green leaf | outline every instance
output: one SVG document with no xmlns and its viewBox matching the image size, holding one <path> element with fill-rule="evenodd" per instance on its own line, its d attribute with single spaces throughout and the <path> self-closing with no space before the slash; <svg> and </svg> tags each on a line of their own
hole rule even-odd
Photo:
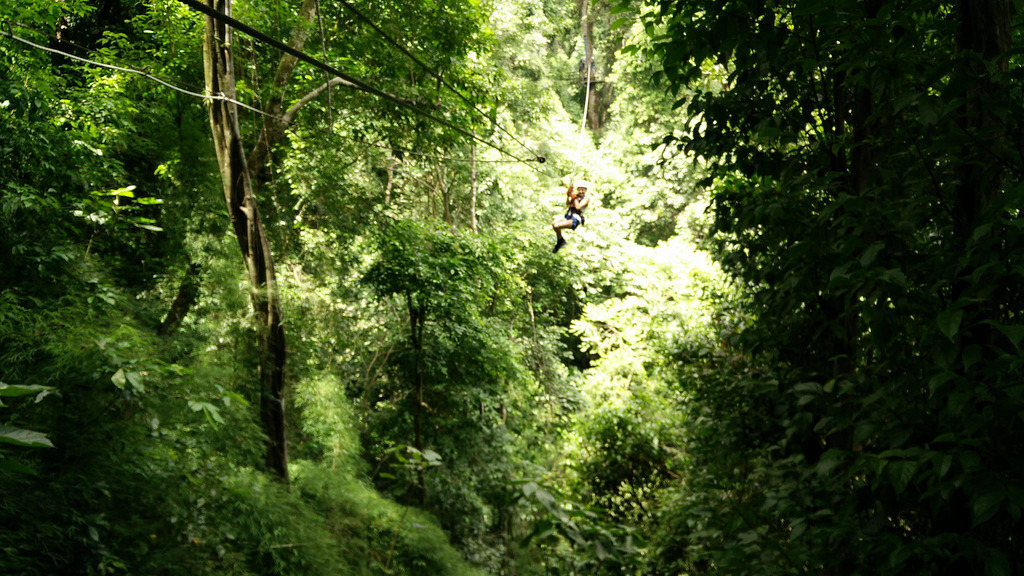
<svg viewBox="0 0 1024 576">
<path fill-rule="evenodd" d="M 937 319 L 939 327 L 942 332 L 948 339 L 953 340 L 955 335 L 958 333 L 963 316 L 963 311 L 956 309 L 944 311 L 938 315 Z"/>
<path fill-rule="evenodd" d="M 189 408 L 194 412 L 202 411 L 211 425 L 216 428 L 218 424 L 222 424 L 225 422 L 219 413 L 219 409 L 214 405 L 208 402 L 190 400 L 188 403 Z"/>
<path fill-rule="evenodd" d="M 953 457 L 950 455 L 944 455 L 941 460 L 938 466 L 938 476 L 941 478 L 945 476 L 948 472 L 953 462 Z"/>
<path fill-rule="evenodd" d="M 979 345 L 973 344 L 964 349 L 962 356 L 964 368 L 966 370 L 983 359 L 983 348 Z"/>
<path fill-rule="evenodd" d="M 914 461 L 903 460 L 890 462 L 887 467 L 887 472 L 897 494 L 901 494 L 906 489 L 918 467 L 918 463 Z"/>
<path fill-rule="evenodd" d="M 1020 343 L 1024 338 L 1024 325 L 1014 325 L 1006 326 L 1008 325 L 995 324 L 995 327 L 1009 339 L 1013 346 L 1019 351 L 1021 351 Z"/>
<path fill-rule="evenodd" d="M 135 184 L 125 187 L 108 191 L 106 195 L 134 198 L 134 191 L 136 188 Z"/>
<path fill-rule="evenodd" d="M 538 487 L 534 494 L 535 498 L 546 507 L 551 507 L 556 504 L 556 500 L 552 494 L 546 490 Z"/>
<path fill-rule="evenodd" d="M 805 532 L 808 526 L 806 519 L 802 518 L 798 518 L 792 522 L 791 526 L 790 535 L 790 539 L 796 539 Z"/>
<path fill-rule="evenodd" d="M 843 452 L 837 449 L 829 449 L 820 458 L 815 468 L 818 474 L 823 475 L 827 475 L 838 466 L 842 463 L 843 457 Z"/>
<path fill-rule="evenodd" d="M 428 461 L 428 465 L 435 466 L 440 465 L 442 460 L 440 455 L 436 452 L 432 450 L 428 449 L 424 449 L 422 456 Z"/>
<path fill-rule="evenodd" d="M 954 379 L 956 375 L 952 372 L 948 371 L 944 371 L 935 375 L 929 379 L 928 386 L 931 393 L 935 394 L 938 388 L 950 381 Z"/>
<path fill-rule="evenodd" d="M 142 382 L 142 375 L 137 372 L 127 372 L 123 375 L 132 386 L 133 390 L 137 392 L 144 392 L 145 388 Z"/>
<path fill-rule="evenodd" d="M 793 388 L 794 391 L 804 393 L 798 398 L 797 405 L 801 406 L 805 405 L 815 400 L 822 393 L 822 385 L 816 382 L 806 382 L 797 384 Z"/>
<path fill-rule="evenodd" d="M 539 486 L 534 482 L 531 481 L 524 484 L 521 488 L 522 491 L 525 496 L 530 496 L 534 494 L 537 490 Z"/>
<path fill-rule="evenodd" d="M 38 472 L 34 469 L 14 460 L 4 458 L 0 454 L 0 471 L 17 473 L 37 476 Z"/>
<path fill-rule="evenodd" d="M 880 277 L 881 280 L 900 286 L 906 286 L 907 279 L 905 273 L 899 268 L 892 268 L 884 271 Z"/>
<path fill-rule="evenodd" d="M 123 368 L 119 368 L 111 378 L 111 380 L 117 388 L 124 390 L 127 380 Z"/>
<path fill-rule="evenodd" d="M 997 486 L 974 495 L 971 505 L 972 511 L 973 525 L 976 526 L 990 519 L 997 513 L 1006 494 L 1004 489 L 1000 486 Z"/>
<path fill-rule="evenodd" d="M 245 407 L 249 407 L 249 402 L 243 397 L 239 394 L 235 392 L 229 391 L 225 391 L 222 400 L 225 406 L 230 406 L 232 402 L 236 402 L 240 405 Z"/>
<path fill-rule="evenodd" d="M 860 258 L 860 264 L 866 267 L 874 261 L 877 255 L 884 247 L 884 242 L 879 241 L 875 242 L 864 251 Z"/>
<path fill-rule="evenodd" d="M 28 395 L 52 390 L 52 387 L 37 385 L 11 385 L 0 382 L 0 396 L 14 397 Z"/>
<path fill-rule="evenodd" d="M 0 442 L 31 447 L 52 447 L 54 446 L 44 433 L 14 427 L 7 425 L 0 425 Z"/>
</svg>

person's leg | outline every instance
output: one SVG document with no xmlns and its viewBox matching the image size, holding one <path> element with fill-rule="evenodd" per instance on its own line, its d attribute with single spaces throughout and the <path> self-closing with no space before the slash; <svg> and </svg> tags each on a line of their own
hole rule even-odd
<svg viewBox="0 0 1024 576">
<path fill-rule="evenodd" d="M 564 218 L 559 217 L 552 223 L 552 227 L 559 238 L 562 238 L 562 229 L 572 229 L 574 228 L 572 219 Z"/>
<path fill-rule="evenodd" d="M 566 242 L 562 234 L 562 230 L 566 228 L 572 228 L 573 221 L 571 219 L 561 218 L 556 218 L 552 225 L 552 227 L 556 234 L 556 244 L 552 252 L 556 252 L 564 246 Z"/>
</svg>

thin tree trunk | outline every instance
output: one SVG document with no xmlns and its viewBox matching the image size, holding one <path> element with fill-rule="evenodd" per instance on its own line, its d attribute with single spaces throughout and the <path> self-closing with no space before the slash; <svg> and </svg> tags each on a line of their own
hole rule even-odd
<svg viewBox="0 0 1024 576">
<path fill-rule="evenodd" d="M 423 344 L 422 339 L 425 316 L 425 310 L 422 304 L 416 306 L 411 295 L 407 293 L 406 297 L 410 320 L 410 338 L 414 355 L 414 363 L 413 376 L 415 384 L 415 397 L 413 409 L 414 447 L 422 454 L 424 448 L 422 430 L 425 404 L 423 400 L 424 386 L 421 357 L 423 352 Z M 425 481 L 422 468 L 417 470 L 417 493 L 415 497 L 420 507 L 425 507 L 426 503 Z"/>
<path fill-rule="evenodd" d="M 272 84 L 273 94 L 266 107 L 262 132 L 249 157 L 249 166 L 253 172 L 250 176 L 255 182 L 257 173 L 267 165 L 272 148 L 283 136 L 291 117 L 285 119 L 284 104 L 287 87 L 298 61 L 294 55 L 284 54 L 280 61 Z M 309 31 L 312 27 L 317 8 L 317 0 L 304 0 L 298 15 L 298 22 L 289 40 L 289 46 L 302 51 Z M 324 89 L 329 88 L 330 80 L 324 84 Z"/>
<path fill-rule="evenodd" d="M 256 321 L 259 353 L 260 413 L 267 440 L 265 460 L 267 467 L 283 481 L 288 482 L 284 403 L 286 349 L 279 294 L 276 285 L 274 262 L 255 198 L 247 162 L 240 137 L 237 108 L 233 103 L 217 99 L 209 104 L 211 129 L 221 174 L 228 211 L 248 275 L 251 290 L 250 297 Z M 236 94 L 231 45 L 231 28 L 207 16 L 204 46 L 204 62 L 207 90 L 213 94 L 222 94 L 234 100 Z M 230 16 L 230 0 L 208 0 L 208 5 Z"/>
<path fill-rule="evenodd" d="M 195 263 L 190 263 L 181 282 L 177 295 L 168 312 L 157 331 L 157 335 L 164 336 L 172 334 L 179 326 L 197 300 L 199 289 L 199 278 L 201 267 Z"/>
<path fill-rule="evenodd" d="M 478 234 L 476 209 L 477 197 L 477 172 L 475 148 L 475 143 L 471 145 L 471 164 L 470 187 L 471 198 L 470 199 L 470 211 L 471 229 L 474 234 Z"/>
<path fill-rule="evenodd" d="M 601 129 L 600 112 L 601 100 L 594 81 L 593 59 L 593 22 L 589 17 L 589 0 L 578 0 L 577 4 L 579 9 L 581 30 L 584 36 L 584 67 L 583 74 L 585 79 L 589 102 L 587 114 L 587 125 L 590 130 L 596 131 Z"/>
<path fill-rule="evenodd" d="M 444 179 L 443 170 L 439 167 L 435 167 L 434 171 L 436 188 L 443 204 L 443 209 L 442 213 L 444 220 L 450 228 L 454 229 L 454 221 L 451 209 L 451 192 Z"/>
<path fill-rule="evenodd" d="M 394 180 L 394 165 L 392 160 L 390 157 L 386 165 L 387 177 L 385 188 L 384 204 L 389 205 L 391 201 L 391 196 Z"/>
</svg>

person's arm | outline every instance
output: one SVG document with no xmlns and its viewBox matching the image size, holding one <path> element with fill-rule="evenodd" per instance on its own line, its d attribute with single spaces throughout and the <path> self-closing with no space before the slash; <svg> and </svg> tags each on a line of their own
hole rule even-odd
<svg viewBox="0 0 1024 576">
<path fill-rule="evenodd" d="M 578 197 L 574 199 L 574 206 L 577 210 L 581 210 L 586 207 L 589 203 L 589 196 L 584 196 L 582 197 Z"/>
</svg>

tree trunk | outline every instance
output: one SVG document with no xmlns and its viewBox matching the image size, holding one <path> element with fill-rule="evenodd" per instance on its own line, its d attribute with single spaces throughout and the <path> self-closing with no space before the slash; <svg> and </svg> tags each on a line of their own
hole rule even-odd
<svg viewBox="0 0 1024 576">
<path fill-rule="evenodd" d="M 470 194 L 470 211 L 471 229 L 474 234 L 478 233 L 476 212 L 477 194 L 477 173 L 475 147 L 475 143 L 471 145 L 471 155 Z"/>
<path fill-rule="evenodd" d="M 846 168 L 846 190 L 852 197 L 860 197 L 869 191 L 870 179 L 876 168 L 874 136 L 877 130 L 874 95 L 864 82 L 857 84 L 852 92 L 853 110 L 849 118 L 853 141 L 850 147 L 849 164 Z M 859 309 L 844 294 L 827 299 L 824 309 L 826 318 L 833 319 L 841 326 L 837 332 L 826 331 L 826 355 L 832 360 L 832 376 L 838 377 L 852 372 L 857 358 L 860 323 Z M 870 21 L 876 18 L 882 6 L 881 0 L 866 0 L 864 21 Z M 868 232 L 864 243 L 870 244 L 872 232 Z M 836 118 L 836 125 L 843 123 L 845 118 Z M 854 74 L 842 78 L 850 78 L 858 75 Z M 840 98 L 844 103 L 847 95 Z M 837 114 L 840 103 L 836 102 Z"/>
<path fill-rule="evenodd" d="M 1012 47 L 1010 0 L 959 0 L 958 5 L 957 49 L 959 60 L 955 72 L 967 86 L 964 102 L 958 111 L 957 124 L 963 135 L 956 171 L 957 180 L 953 210 L 954 235 L 968 266 L 958 274 L 953 286 L 953 301 L 972 300 L 964 309 L 964 328 L 963 349 L 976 344 L 990 354 L 998 333 L 993 326 L 999 324 L 1001 311 L 985 300 L 970 297 L 978 281 L 973 278 L 979 259 L 971 257 L 972 244 L 986 241 L 991 232 L 976 235 L 983 225 L 995 219 L 990 207 L 1003 188 L 1005 171 L 1000 158 L 1006 155 L 1006 124 L 997 111 L 1007 108 L 999 101 L 1006 98 L 1010 91 L 1004 80 L 992 77 L 1007 70 L 1008 55 Z"/>
<path fill-rule="evenodd" d="M 963 56 L 957 68 L 957 74 L 967 78 L 967 90 L 965 102 L 959 111 L 958 125 L 965 134 L 957 172 L 958 180 L 954 209 L 956 235 L 963 243 L 972 235 L 974 228 L 985 221 L 987 208 L 1001 189 L 1004 176 L 1003 168 L 993 153 L 1004 147 L 1006 138 L 1004 125 L 993 110 L 992 101 L 1005 97 L 1006 87 L 993 80 L 991 73 L 986 69 L 986 64 L 994 63 L 998 71 L 1005 72 L 1007 68 L 1007 55 L 1011 47 L 1011 8 L 1009 0 L 959 0 L 958 8 L 957 50 Z M 980 56 L 980 61 L 970 62 L 966 52 L 973 52 Z M 977 142 L 988 142 L 988 150 L 983 149 Z"/>
<path fill-rule="evenodd" d="M 588 103 L 586 124 L 591 131 L 601 130 L 600 110 L 601 100 L 594 81 L 593 58 L 593 23 L 589 16 L 589 0 L 578 0 L 577 4 L 579 9 L 581 27 L 584 37 L 584 68 L 583 72 L 586 85 Z"/>
<path fill-rule="evenodd" d="M 411 294 L 407 293 L 406 297 L 410 320 L 410 338 L 414 355 L 413 377 L 415 384 L 415 396 L 413 410 L 414 448 L 422 454 L 424 448 L 422 431 L 425 405 L 423 400 L 424 382 L 421 358 L 423 351 L 423 343 L 422 338 L 425 319 L 425 309 L 422 303 L 415 305 Z M 421 508 L 426 506 L 425 480 L 422 468 L 418 468 L 416 473 L 417 483 L 414 499 Z"/>
<path fill-rule="evenodd" d="M 388 159 L 386 164 L 387 178 L 385 189 L 384 204 L 389 205 L 391 201 L 391 197 L 394 181 L 394 168 L 395 166 L 393 157 Z"/>
<path fill-rule="evenodd" d="M 196 301 L 199 289 L 199 276 L 201 269 L 200 265 L 191 262 L 186 270 L 178 291 L 177 295 L 168 312 L 157 331 L 157 335 L 164 336 L 172 334 L 180 324 Z"/>
<path fill-rule="evenodd" d="M 246 157 L 241 142 L 236 105 L 224 100 L 216 100 L 209 103 L 211 128 L 223 184 L 227 208 L 247 272 L 251 288 L 250 297 L 256 321 L 259 354 L 260 410 L 264 430 L 267 436 L 266 466 L 283 481 L 288 483 L 287 454 L 285 436 L 284 372 L 286 357 L 285 336 L 271 250 L 257 207 Z M 204 46 L 204 64 L 207 90 L 212 94 L 222 94 L 233 99 L 236 95 L 231 43 L 231 28 L 207 16 Z M 208 5 L 227 15 L 231 13 L 230 0 L 208 0 Z"/>
<path fill-rule="evenodd" d="M 441 167 L 437 166 L 434 171 L 436 188 L 443 204 L 443 218 L 450 228 L 454 230 L 454 219 L 451 210 L 451 191 L 444 179 L 444 174 Z"/>
<path fill-rule="evenodd" d="M 266 107 L 262 130 L 258 140 L 249 157 L 250 176 L 255 182 L 258 174 L 268 163 L 272 149 L 283 136 L 291 118 L 293 108 L 285 115 L 284 106 L 286 89 L 299 59 L 287 53 L 281 57 L 273 82 L 273 94 Z M 298 22 L 289 40 L 288 45 L 298 50 L 302 50 L 317 11 L 317 0 L 304 0 L 298 15 Z M 324 83 L 323 89 L 329 89 L 330 81 Z"/>
</svg>

